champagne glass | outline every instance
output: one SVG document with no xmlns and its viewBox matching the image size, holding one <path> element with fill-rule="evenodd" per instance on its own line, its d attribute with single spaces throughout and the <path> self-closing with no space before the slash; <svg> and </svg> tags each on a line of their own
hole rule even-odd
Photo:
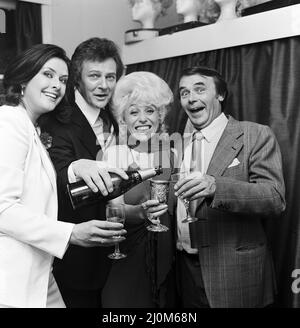
<svg viewBox="0 0 300 328">
<path fill-rule="evenodd" d="M 179 200 L 183 203 L 184 206 L 186 211 L 186 215 L 184 219 L 183 218 L 182 223 L 190 223 L 198 221 L 197 217 L 192 216 L 190 212 L 190 202 L 188 199 L 181 197 L 183 196 L 178 196 Z M 180 180 L 186 177 L 189 173 L 190 172 L 185 171 L 181 171 L 183 172 L 175 173 L 171 174 L 171 181 L 175 184 Z"/>
<path fill-rule="evenodd" d="M 160 204 L 167 204 L 168 197 L 169 193 L 169 181 L 163 180 L 150 180 L 150 198 L 153 199 L 158 200 Z M 158 222 L 154 224 L 147 226 L 147 230 L 154 232 L 165 232 L 169 230 L 170 229 L 166 226 L 160 223 L 159 217 L 155 218 Z M 149 220 L 151 221 L 150 217 Z"/>
<path fill-rule="evenodd" d="M 106 220 L 112 222 L 116 222 L 124 224 L 125 220 L 125 211 L 124 204 L 107 204 L 106 207 Z M 114 236 L 111 238 L 115 239 L 115 251 L 107 256 L 111 259 L 121 259 L 126 257 L 127 255 L 120 252 L 119 245 L 119 241 L 118 241 L 121 237 L 121 235 L 116 235 L 118 236 Z"/>
</svg>

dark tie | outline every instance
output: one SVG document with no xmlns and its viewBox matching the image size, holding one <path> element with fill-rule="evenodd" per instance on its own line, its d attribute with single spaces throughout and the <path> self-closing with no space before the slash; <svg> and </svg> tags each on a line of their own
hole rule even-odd
<svg viewBox="0 0 300 328">
<path fill-rule="evenodd" d="M 110 134 L 110 129 L 111 125 L 109 115 L 107 111 L 109 109 L 101 109 L 99 114 L 98 118 L 102 119 L 103 124 L 103 128 L 104 140 L 106 142 Z"/>
</svg>

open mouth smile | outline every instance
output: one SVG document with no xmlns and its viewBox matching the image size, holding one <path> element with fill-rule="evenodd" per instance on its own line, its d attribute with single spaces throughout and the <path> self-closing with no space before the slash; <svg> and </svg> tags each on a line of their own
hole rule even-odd
<svg viewBox="0 0 300 328">
<path fill-rule="evenodd" d="M 45 93 L 43 94 L 49 98 L 54 102 L 59 98 L 59 94 L 55 93 L 49 92 L 44 91 L 43 93 Z"/>
<path fill-rule="evenodd" d="M 134 129 L 140 132 L 144 132 L 150 130 L 152 126 L 150 125 L 143 125 L 141 126 L 134 127 L 136 128 Z"/>
<path fill-rule="evenodd" d="M 94 95 L 96 99 L 100 100 L 101 101 L 106 100 L 108 96 L 108 94 L 98 94 Z"/>
<path fill-rule="evenodd" d="M 197 113 L 202 111 L 206 108 L 203 106 L 199 107 L 191 108 L 187 109 L 189 110 L 189 112 L 193 113 Z"/>
</svg>

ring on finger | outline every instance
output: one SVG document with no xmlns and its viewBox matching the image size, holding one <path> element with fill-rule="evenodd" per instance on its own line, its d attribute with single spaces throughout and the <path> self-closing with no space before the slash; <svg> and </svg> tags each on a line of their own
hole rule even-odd
<svg viewBox="0 0 300 328">
<path fill-rule="evenodd" d="M 148 209 L 146 204 L 144 203 L 141 204 L 141 205 L 144 210 L 147 210 Z"/>
</svg>

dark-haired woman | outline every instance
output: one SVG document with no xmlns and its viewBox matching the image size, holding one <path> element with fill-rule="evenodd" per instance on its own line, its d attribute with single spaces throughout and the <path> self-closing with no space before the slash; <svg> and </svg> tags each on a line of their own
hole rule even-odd
<svg viewBox="0 0 300 328">
<path fill-rule="evenodd" d="M 55 172 L 46 150 L 39 137 L 38 121 L 41 116 L 54 110 L 64 97 L 68 73 L 68 60 L 63 49 L 53 45 L 40 44 L 33 47 L 20 54 L 10 62 L 6 70 L 3 82 L 6 93 L 6 105 L 0 107 L 0 266 L 0 307 L 65 307 L 64 303 L 52 273 L 52 264 L 54 256 L 62 259 L 69 243 L 86 247 L 99 246 L 99 244 L 112 244 L 110 237 L 120 232 L 121 224 L 107 225 L 104 228 L 100 221 L 92 221 L 80 224 L 75 224 L 57 221 L 57 197 Z M 97 235 L 91 235 L 94 230 L 98 230 Z M 115 228 L 115 230 L 104 230 L 107 228 Z"/>
</svg>

